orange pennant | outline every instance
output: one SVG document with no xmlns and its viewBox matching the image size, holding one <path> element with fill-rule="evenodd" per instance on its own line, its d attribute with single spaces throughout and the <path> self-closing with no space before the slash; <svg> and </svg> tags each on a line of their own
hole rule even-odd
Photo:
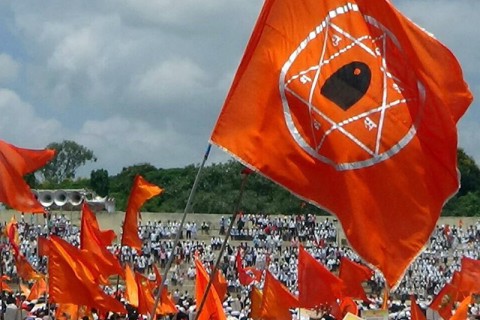
<svg viewBox="0 0 480 320">
<path fill-rule="evenodd" d="M 19 148 L 0 139 L 0 175 L 2 178 L 0 181 L 0 201 L 18 211 L 32 213 L 44 213 L 45 209 L 35 198 L 30 188 L 24 180 L 23 177 L 28 174 L 36 171 L 52 160 L 55 155 L 55 151 L 47 149 L 41 150 L 35 150 Z"/>
<path fill-rule="evenodd" d="M 341 257 L 340 262 L 339 278 L 344 282 L 343 294 L 350 297 L 354 298 L 361 299 L 366 302 L 370 301 L 369 300 L 364 289 L 362 283 L 371 279 L 374 274 L 374 271 L 367 267 L 358 263 L 352 261 L 345 257 Z"/>
<path fill-rule="evenodd" d="M 148 182 L 141 176 L 137 175 L 132 186 L 129 197 L 123 227 L 122 240 L 121 242 L 123 246 L 129 246 L 138 250 L 141 250 L 142 246 L 142 242 L 138 235 L 138 217 L 140 209 L 146 201 L 157 195 L 161 194 L 164 190 L 157 186 Z"/>
</svg>

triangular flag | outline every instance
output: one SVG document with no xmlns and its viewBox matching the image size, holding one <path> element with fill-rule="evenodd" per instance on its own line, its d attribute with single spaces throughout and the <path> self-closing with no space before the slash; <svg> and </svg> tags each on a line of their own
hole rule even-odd
<svg viewBox="0 0 480 320">
<path fill-rule="evenodd" d="M 411 307 L 411 320 L 426 320 L 426 316 L 422 311 L 418 305 L 416 301 L 416 299 L 414 295 L 411 295 L 410 303 Z"/>
<path fill-rule="evenodd" d="M 196 273 L 195 294 L 196 301 L 197 305 L 197 320 L 226 320 L 226 317 L 223 308 L 222 302 L 219 297 L 214 286 L 210 286 L 208 294 L 206 295 L 204 304 L 202 309 L 200 311 L 199 309 L 203 299 L 205 291 L 207 287 L 209 281 L 209 277 L 203 265 L 199 259 L 195 258 Z"/>
<path fill-rule="evenodd" d="M 138 217 L 140 209 L 147 200 L 162 193 L 163 189 L 146 181 L 141 175 L 136 175 L 130 194 L 127 205 L 123 227 L 122 239 L 121 244 L 124 246 L 129 246 L 138 250 L 141 250 L 142 246 L 142 242 L 138 235 Z"/>
</svg>

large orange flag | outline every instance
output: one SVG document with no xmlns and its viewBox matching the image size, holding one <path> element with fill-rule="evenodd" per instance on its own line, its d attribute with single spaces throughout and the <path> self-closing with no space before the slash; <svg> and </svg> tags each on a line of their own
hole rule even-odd
<svg viewBox="0 0 480 320">
<path fill-rule="evenodd" d="M 343 281 L 333 274 L 324 266 L 307 252 L 302 245 L 300 245 L 298 259 L 298 285 L 299 295 L 298 299 L 300 307 L 310 309 L 329 306 L 330 308 L 336 301 L 336 300 L 342 297 L 342 290 L 344 286 Z"/>
<path fill-rule="evenodd" d="M 84 250 L 86 253 L 92 256 L 91 262 L 96 268 L 99 274 L 105 277 L 116 274 L 123 275 L 123 270 L 116 256 L 107 249 L 106 245 L 113 240 L 110 232 L 103 232 L 98 229 L 98 223 L 96 218 L 91 211 L 86 203 L 83 203 L 82 212 L 80 236 L 80 249 Z"/>
<path fill-rule="evenodd" d="M 256 170 L 300 197 L 334 214 L 339 218 L 349 242 L 359 255 L 382 272 L 390 288 L 394 288 L 409 265 L 425 245 L 434 228 L 443 205 L 460 187 L 457 169 L 457 123 L 472 101 L 472 96 L 465 83 L 459 63 L 448 49 L 405 17 L 387 0 L 332 0 L 326 1 L 266 0 L 211 136 L 211 142 L 238 158 L 242 163 Z"/>
<path fill-rule="evenodd" d="M 373 275 L 374 275 L 374 271 L 365 266 L 358 263 L 352 261 L 345 257 L 341 257 L 340 262 L 339 278 L 344 282 L 344 286 L 343 291 L 344 296 L 348 296 L 354 298 L 361 299 L 366 302 L 370 301 L 369 300 L 362 285 L 363 282 L 370 280 Z"/>
<path fill-rule="evenodd" d="M 263 289 L 263 294 L 261 308 L 261 319 L 266 320 L 291 320 L 292 316 L 289 310 L 299 307 L 299 302 L 297 298 L 290 293 L 288 289 L 267 270 L 265 276 L 265 281 Z"/>
<path fill-rule="evenodd" d="M 84 261 L 84 257 L 81 251 L 60 238 L 52 235 L 49 241 L 49 264 L 48 268 L 49 272 L 49 300 L 59 303 L 69 303 L 86 306 L 102 310 L 123 313 L 127 312 L 120 302 L 104 293 L 100 287 L 96 283 L 96 275 L 88 266 Z"/>
<path fill-rule="evenodd" d="M 146 181 L 142 176 L 138 175 L 135 178 L 128 201 L 123 228 L 122 239 L 121 243 L 125 246 L 129 246 L 138 250 L 141 250 L 142 244 L 141 240 L 138 235 L 138 219 L 139 211 L 145 202 L 153 197 L 162 193 L 163 189 Z"/>
<path fill-rule="evenodd" d="M 210 288 L 208 293 L 205 298 L 206 300 L 202 309 L 200 313 L 197 317 L 197 320 L 226 320 L 226 317 L 223 308 L 222 302 L 219 297 L 213 284 Z M 195 258 L 196 274 L 195 293 L 195 297 L 197 305 L 197 312 L 201 304 L 206 289 L 209 281 L 209 276 L 206 271 L 201 261 L 197 258 Z"/>
<path fill-rule="evenodd" d="M 33 213 L 42 213 L 46 210 L 35 198 L 30 188 L 23 179 L 25 175 L 36 171 L 48 163 L 55 155 L 55 151 L 49 149 L 39 150 L 35 150 L 20 148 L 0 140 L 0 176 L 2 177 L 0 181 L 0 201 L 18 211 Z"/>
</svg>

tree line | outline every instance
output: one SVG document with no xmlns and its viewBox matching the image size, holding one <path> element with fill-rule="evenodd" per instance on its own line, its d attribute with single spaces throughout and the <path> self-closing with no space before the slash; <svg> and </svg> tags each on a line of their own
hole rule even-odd
<svg viewBox="0 0 480 320">
<path fill-rule="evenodd" d="M 137 164 L 123 168 L 120 173 L 110 176 L 106 169 L 93 170 L 88 178 L 75 178 L 76 170 L 90 161 L 97 161 L 92 151 L 72 141 L 65 141 L 58 143 L 51 143 L 46 147 L 57 150 L 57 157 L 37 173 L 27 176 L 27 181 L 33 189 L 78 189 L 83 188 L 93 191 L 100 196 L 115 197 L 117 210 L 125 211 L 129 194 L 135 175 L 140 174 L 148 181 L 164 189 L 164 193 L 146 203 L 141 210 L 152 212 L 183 212 L 199 167 L 193 164 L 180 168 L 157 168 L 149 163 Z M 224 163 L 214 163 L 206 166 L 202 169 L 197 190 L 193 200 L 193 211 L 199 213 L 231 214 L 236 206 L 236 202 L 239 196 L 243 165 L 236 161 L 232 160 Z M 241 210 L 253 213 L 286 214 L 300 214 L 305 213 L 328 214 L 322 210 L 305 202 L 259 174 L 251 174 L 248 178 L 241 202 Z M 458 193 L 447 202 L 442 212 L 443 216 L 480 216 L 480 170 L 472 157 L 466 154 L 463 149 L 458 149 L 458 164 L 461 175 L 461 187 Z"/>
</svg>

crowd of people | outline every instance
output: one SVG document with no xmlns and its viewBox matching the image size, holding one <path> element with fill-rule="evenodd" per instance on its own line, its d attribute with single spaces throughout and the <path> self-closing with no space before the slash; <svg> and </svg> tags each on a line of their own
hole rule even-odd
<svg viewBox="0 0 480 320">
<path fill-rule="evenodd" d="M 240 214 L 233 225 L 231 236 L 220 264 L 220 268 L 228 283 L 228 295 L 224 304 L 226 313 L 237 319 L 247 319 L 249 308 L 249 289 L 241 285 L 237 274 L 236 261 L 237 250 L 241 250 L 244 266 L 262 270 L 267 269 L 294 294 L 298 294 L 297 279 L 297 260 L 299 244 L 303 245 L 309 253 L 334 273 L 338 271 L 341 257 L 345 256 L 354 261 L 361 263 L 360 258 L 340 239 L 336 221 L 331 217 L 316 216 L 311 214 L 283 216 L 272 216 L 265 214 Z M 141 253 L 115 242 L 109 249 L 119 257 L 122 263 L 129 263 L 139 272 L 154 279 L 153 266 L 165 267 L 172 254 L 174 261 L 166 282 L 180 311 L 188 320 L 195 311 L 194 289 L 195 269 L 193 258 L 197 254 L 209 272 L 215 263 L 231 218 L 222 216 L 213 226 L 204 221 L 187 221 L 181 233 L 181 241 L 175 246 L 174 239 L 180 225 L 179 221 L 149 221 L 139 226 L 139 235 L 143 241 Z M 438 225 L 432 235 L 427 247 L 408 269 L 402 281 L 391 297 L 389 305 L 396 315 L 408 309 L 407 301 L 414 292 L 421 307 L 426 310 L 433 298 L 451 278 L 454 271 L 459 270 L 461 256 L 478 259 L 480 255 L 480 221 L 472 225 L 464 226 L 461 221 L 454 225 Z M 18 222 L 20 250 L 36 270 L 46 273 L 46 258 L 37 256 L 37 239 L 50 233 L 58 235 L 74 245 L 79 246 L 79 226 L 74 224 L 63 214 L 52 214 L 48 224 L 38 224 L 22 215 Z M 376 273 L 365 286 L 371 303 L 359 303 L 359 309 L 379 309 L 383 302 L 382 291 L 385 285 L 381 274 Z M 8 244 L 3 240 L 1 252 L 2 270 L 14 283 L 17 276 L 13 255 Z M 478 306 L 472 305 L 471 311 L 480 314 Z M 13 292 L 3 303 L 12 302 Z M 113 292 L 115 287 L 104 289 Z M 294 311 L 293 317 L 300 316 Z"/>
</svg>

